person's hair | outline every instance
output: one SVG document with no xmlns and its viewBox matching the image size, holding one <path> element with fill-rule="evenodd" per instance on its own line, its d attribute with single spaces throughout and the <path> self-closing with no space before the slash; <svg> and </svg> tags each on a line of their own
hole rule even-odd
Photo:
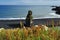
<svg viewBox="0 0 60 40">
<path fill-rule="evenodd" d="M 32 15 L 32 11 L 30 9 L 28 12 L 28 15 Z"/>
</svg>

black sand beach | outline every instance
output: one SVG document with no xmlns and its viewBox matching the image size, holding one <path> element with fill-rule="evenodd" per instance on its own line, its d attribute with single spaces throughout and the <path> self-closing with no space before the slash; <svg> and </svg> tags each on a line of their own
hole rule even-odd
<svg viewBox="0 0 60 40">
<path fill-rule="evenodd" d="M 60 18 L 44 18 L 42 19 L 33 19 L 33 24 L 36 25 L 40 24 L 40 25 L 44 24 L 42 25 L 46 25 L 50 27 L 51 27 L 52 23 L 52 19 L 54 22 L 54 26 L 60 26 Z M 16 19 L 18 20 L 0 20 L 0 28 L 15 28 L 19 27 L 20 20 L 21 21 L 25 22 L 25 19 L 20 19 L 22 20 Z"/>
</svg>

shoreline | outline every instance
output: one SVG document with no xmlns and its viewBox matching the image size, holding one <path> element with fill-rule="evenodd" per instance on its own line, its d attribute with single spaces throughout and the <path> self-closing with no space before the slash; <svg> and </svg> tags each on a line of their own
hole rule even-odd
<svg viewBox="0 0 60 40">
<path fill-rule="evenodd" d="M 25 20 L 25 18 L 0 18 L 0 20 Z M 43 17 L 39 18 L 32 18 L 35 19 L 59 19 L 59 17 L 57 18 L 53 18 L 49 17 L 51 18 L 46 17 Z"/>
<path fill-rule="evenodd" d="M 43 19 L 39 19 L 37 18 L 37 19 L 33 19 L 33 23 L 35 25 L 41 24 L 42 25 L 43 24 L 43 25 L 52 26 L 52 19 L 54 21 L 54 26 L 60 26 L 60 18 L 43 18 Z M 25 19 L 18 19 L 18 20 L 0 20 L 0 29 L 2 26 L 3 28 L 12 28 L 13 27 L 14 28 L 14 27 L 18 27 L 19 26 L 20 21 L 23 21 L 23 24 L 25 22 Z M 13 27 L 13 26 L 15 26 Z M 10 25 L 10 26 L 9 26 Z"/>
</svg>

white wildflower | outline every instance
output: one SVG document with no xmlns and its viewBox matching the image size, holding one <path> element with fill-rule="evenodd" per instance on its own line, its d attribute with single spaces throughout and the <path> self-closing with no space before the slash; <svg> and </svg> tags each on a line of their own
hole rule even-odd
<svg viewBox="0 0 60 40">
<path fill-rule="evenodd" d="M 22 27 L 25 28 L 25 27 L 26 26 Z"/>
<path fill-rule="evenodd" d="M 44 25 L 42 25 L 47 32 L 48 28 L 48 27 Z"/>
<path fill-rule="evenodd" d="M 35 25 L 35 27 L 38 27 L 38 25 Z"/>
<path fill-rule="evenodd" d="M 0 28 L 0 33 L 3 29 L 4 31 L 4 28 Z"/>
</svg>

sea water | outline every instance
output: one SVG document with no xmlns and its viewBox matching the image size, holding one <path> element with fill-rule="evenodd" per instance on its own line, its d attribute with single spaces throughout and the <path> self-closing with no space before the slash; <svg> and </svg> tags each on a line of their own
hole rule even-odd
<svg viewBox="0 0 60 40">
<path fill-rule="evenodd" d="M 55 14 L 55 12 L 51 10 L 53 8 L 49 5 L 0 5 L 0 19 L 13 19 L 13 18 L 17 19 L 22 18 L 26 18 L 27 14 L 28 14 L 28 10 L 31 10 L 33 15 L 33 18 L 60 18 L 60 15 Z"/>
</svg>

